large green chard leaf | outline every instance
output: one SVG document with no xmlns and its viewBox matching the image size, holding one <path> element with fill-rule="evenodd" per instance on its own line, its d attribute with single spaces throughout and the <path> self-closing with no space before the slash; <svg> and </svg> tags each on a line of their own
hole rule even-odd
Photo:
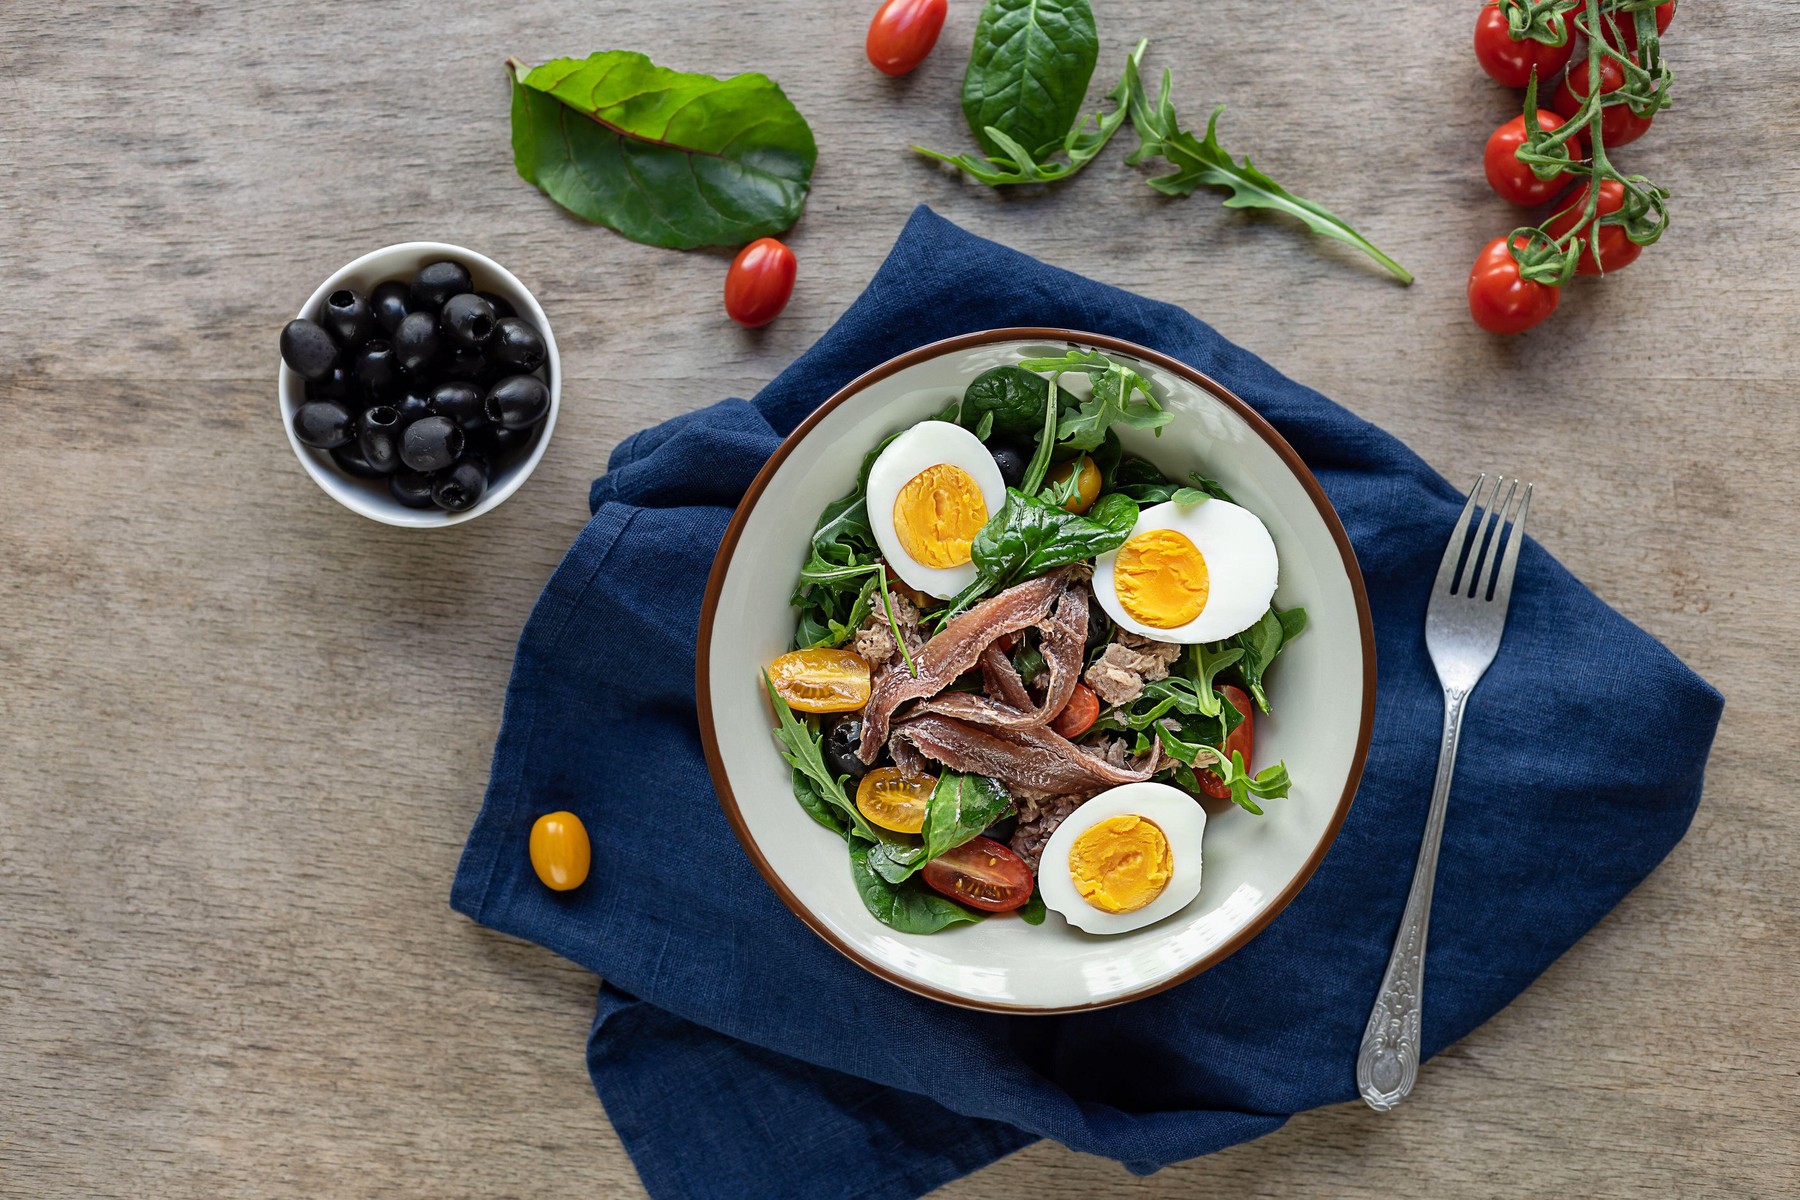
<svg viewBox="0 0 1800 1200">
<path fill-rule="evenodd" d="M 1003 155 L 1006 149 L 990 135 L 990 127 L 997 129 L 1033 156 L 1040 156 L 1061 145 L 1078 118 L 1099 53 L 1094 18 L 1088 0 L 988 0 L 979 20 L 963 88 L 962 106 L 976 139 L 989 155 Z"/>
<path fill-rule="evenodd" d="M 517 172 L 567 209 L 642 243 L 684 249 L 708 245 L 737 246 L 790 228 L 803 209 L 817 152 L 808 124 L 774 82 L 754 72 L 725 80 L 658 67 L 642 53 L 606 50 L 584 59 L 556 59 L 532 69 L 511 59 L 513 143 Z"/>
</svg>

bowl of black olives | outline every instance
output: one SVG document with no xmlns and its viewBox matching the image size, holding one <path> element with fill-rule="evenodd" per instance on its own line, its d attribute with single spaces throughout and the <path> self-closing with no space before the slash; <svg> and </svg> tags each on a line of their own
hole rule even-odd
<svg viewBox="0 0 1800 1200">
<path fill-rule="evenodd" d="M 472 519 L 504 502 L 535 469 L 550 438 L 559 406 L 560 366 L 556 344 L 542 308 L 515 276 L 485 256 L 450 244 L 409 241 L 363 255 L 328 278 L 281 332 L 280 406 L 288 437 L 300 462 L 323 490 L 354 512 L 397 527 L 438 527 Z"/>
</svg>

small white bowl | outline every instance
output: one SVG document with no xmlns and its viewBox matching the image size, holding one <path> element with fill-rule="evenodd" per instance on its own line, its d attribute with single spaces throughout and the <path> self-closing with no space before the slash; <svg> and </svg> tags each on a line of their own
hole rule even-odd
<svg viewBox="0 0 1800 1200">
<path fill-rule="evenodd" d="M 356 513 L 385 524 L 411 528 L 441 528 L 471 520 L 495 508 L 513 494 L 533 472 L 546 451 L 558 415 L 560 398 L 560 362 L 556 342 L 547 317 L 531 292 L 510 272 L 486 256 L 456 245 L 433 242 L 407 242 L 384 247 L 357 258 L 328 277 L 308 299 L 296 317 L 317 320 L 325 296 L 346 285 L 366 294 L 389 279 L 409 280 L 424 264 L 448 259 L 460 262 L 472 273 L 475 289 L 499 295 L 542 334 L 547 350 L 544 370 L 550 394 L 549 409 L 530 454 L 496 474 L 480 502 L 463 512 L 407 508 L 392 497 L 386 479 L 362 479 L 341 471 L 328 452 L 303 445 L 294 434 L 293 416 L 305 399 L 305 380 L 283 362 L 279 368 L 279 404 L 284 431 L 303 468 L 328 495 Z"/>
</svg>

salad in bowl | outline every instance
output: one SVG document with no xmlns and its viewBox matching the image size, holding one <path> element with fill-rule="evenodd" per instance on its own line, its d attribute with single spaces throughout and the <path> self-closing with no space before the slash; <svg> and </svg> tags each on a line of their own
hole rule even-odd
<svg viewBox="0 0 1800 1200">
<path fill-rule="evenodd" d="M 867 445 L 854 488 L 820 512 L 790 596 L 795 615 L 791 647 L 765 664 L 761 681 L 800 808 L 843 841 L 855 890 L 877 922 L 915 936 L 1008 914 L 1040 926 L 1051 911 L 1087 935 L 1127 934 L 1177 915 L 1200 896 L 1208 806 L 1260 815 L 1290 794 L 1286 764 L 1256 759 L 1254 729 L 1279 692 L 1271 668 L 1308 625 L 1304 608 L 1274 604 L 1282 566 L 1270 529 L 1195 460 L 1176 475 L 1127 450 L 1124 437 L 1157 439 L 1174 416 L 1136 366 L 1096 349 L 1072 348 L 1058 357 L 1025 357 L 981 371 L 940 411 Z"/>
</svg>

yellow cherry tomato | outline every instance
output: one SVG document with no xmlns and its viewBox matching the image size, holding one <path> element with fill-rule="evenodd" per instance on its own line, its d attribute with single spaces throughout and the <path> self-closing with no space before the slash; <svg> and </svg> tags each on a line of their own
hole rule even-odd
<svg viewBox="0 0 1800 1200">
<path fill-rule="evenodd" d="M 1052 470 L 1047 477 L 1047 483 L 1054 485 L 1065 485 L 1072 474 L 1078 473 L 1075 494 L 1062 504 L 1066 510 L 1079 514 L 1086 513 L 1098 497 L 1102 482 L 1101 474 L 1092 457 L 1084 454 L 1078 459 L 1064 463 Z"/>
<path fill-rule="evenodd" d="M 856 806 L 871 823 L 894 832 L 916 834 L 921 832 L 925 819 L 927 802 L 935 787 L 936 780 L 930 776 L 920 779 L 908 779 L 897 768 L 883 767 L 869 771 L 859 783 L 856 796 Z"/>
<path fill-rule="evenodd" d="M 587 878 L 591 863 L 591 848 L 589 838 L 582 821 L 572 812 L 559 811 L 540 816 L 532 827 L 529 842 L 529 853 L 535 872 L 546 887 L 558 891 L 567 891 L 579 887 Z"/>
<path fill-rule="evenodd" d="M 769 667 L 769 677 L 777 693 L 795 710 L 811 713 L 828 713 L 853 711 L 867 704 L 871 691 L 871 678 L 868 662 L 850 650 L 810 649 L 780 655 Z"/>
</svg>

